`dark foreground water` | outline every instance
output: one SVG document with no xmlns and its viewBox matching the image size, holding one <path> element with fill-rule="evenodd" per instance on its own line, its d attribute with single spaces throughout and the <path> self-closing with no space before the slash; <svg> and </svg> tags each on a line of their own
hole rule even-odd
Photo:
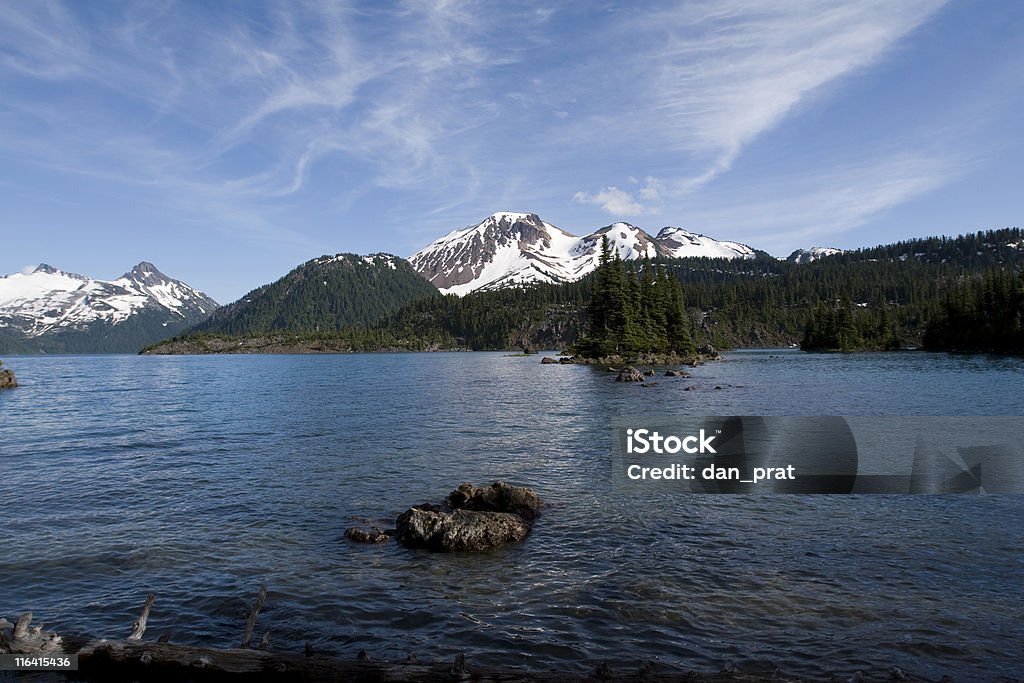
<svg viewBox="0 0 1024 683">
<path fill-rule="evenodd" d="M 661 379 L 653 389 L 616 384 L 604 373 L 578 366 L 541 366 L 537 359 L 488 354 L 190 357 L 30 357 L 6 359 L 24 386 L 0 395 L 0 616 L 11 618 L 27 608 L 57 631 L 116 638 L 126 636 L 148 592 L 157 594 L 148 635 L 172 632 L 174 642 L 235 646 L 260 582 L 271 589 L 257 632 L 270 629 L 274 648 L 299 650 L 307 640 L 319 651 L 350 657 L 363 648 L 377 659 L 446 659 L 459 652 L 488 665 L 586 671 L 602 660 L 630 669 L 646 658 L 657 667 L 718 670 L 725 661 L 817 677 L 860 670 L 878 675 L 894 664 L 924 676 L 977 680 L 1024 675 L 1019 646 L 1024 640 L 1024 496 L 782 496 L 673 495 L 621 496 L 610 485 L 611 418 L 621 415 L 1024 415 L 1022 360 L 916 354 L 809 355 L 792 352 L 740 352 L 695 370 L 690 380 Z M 440 499 L 460 481 L 487 482 L 498 479 L 534 486 L 550 504 L 527 542 L 486 554 L 448 555 L 347 543 L 344 529 L 368 517 L 387 524 L 411 503 Z"/>
</svg>

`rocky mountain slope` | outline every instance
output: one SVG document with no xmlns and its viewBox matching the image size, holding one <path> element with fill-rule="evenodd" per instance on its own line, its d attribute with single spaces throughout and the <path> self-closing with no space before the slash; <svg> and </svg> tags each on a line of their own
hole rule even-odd
<svg viewBox="0 0 1024 683">
<path fill-rule="evenodd" d="M 654 237 L 638 227 L 622 222 L 606 226 L 582 237 L 577 237 L 529 213 L 498 212 L 476 225 L 454 231 L 435 241 L 408 258 L 417 271 L 444 293 L 462 295 L 472 291 L 496 289 L 513 284 L 536 282 L 558 283 L 575 281 L 593 271 L 598 265 L 602 239 L 606 237 L 622 259 L 701 257 L 735 259 L 755 258 L 756 252 L 749 246 L 733 242 L 720 241 L 675 227 L 665 227 Z"/>
<path fill-rule="evenodd" d="M 0 278 L 0 353 L 133 353 L 146 344 L 175 334 L 208 317 L 218 306 L 213 299 L 188 285 L 163 274 L 150 262 L 141 262 L 119 278 L 109 281 L 66 272 L 43 263 L 30 273 L 17 273 Z"/>
</svg>

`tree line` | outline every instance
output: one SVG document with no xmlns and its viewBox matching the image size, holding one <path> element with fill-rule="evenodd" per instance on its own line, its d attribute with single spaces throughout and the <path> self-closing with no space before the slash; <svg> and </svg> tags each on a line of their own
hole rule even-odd
<svg viewBox="0 0 1024 683">
<path fill-rule="evenodd" d="M 315 329 L 311 310 L 292 333 L 305 338 L 330 337 L 334 346 L 362 350 L 461 348 L 474 350 L 573 349 L 590 356 L 644 352 L 681 352 L 706 342 L 718 347 L 765 347 L 801 344 L 803 348 L 845 351 L 919 346 L 928 332 L 928 348 L 981 348 L 987 345 L 953 333 L 968 324 L 981 337 L 997 339 L 986 346 L 1010 349 L 1019 309 L 1019 286 L 1008 284 L 1024 264 L 1024 238 L 1017 228 L 949 238 L 929 238 L 829 256 L 807 264 L 793 264 L 762 255 L 754 259 L 730 260 L 701 258 L 624 262 L 603 244 L 598 269 L 580 281 L 564 284 L 533 284 L 473 293 L 460 297 L 413 291 L 405 284 L 349 280 L 343 288 L 351 297 L 383 293 L 387 304 L 353 324 L 338 324 L 334 330 Z M 303 279 L 323 288 L 321 273 Z M 293 292 L 312 285 L 292 283 Z"/>
<path fill-rule="evenodd" d="M 930 350 L 950 350 L 968 352 L 988 352 L 1024 355 L 1024 272 L 1014 273 L 1006 270 L 992 269 L 982 275 L 963 279 L 951 287 L 939 311 L 928 324 L 923 337 L 924 347 Z"/>
</svg>

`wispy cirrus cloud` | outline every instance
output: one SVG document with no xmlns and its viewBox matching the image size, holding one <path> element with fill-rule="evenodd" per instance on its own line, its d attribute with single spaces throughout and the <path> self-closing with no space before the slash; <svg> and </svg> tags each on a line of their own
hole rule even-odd
<svg viewBox="0 0 1024 683">
<path fill-rule="evenodd" d="M 42 3 L 12 6 L 0 14 L 6 37 L 0 56 L 0 79 L 19 85 L 34 82 L 49 91 L 12 98 L 0 123 L 0 149 L 60 172 L 164 190 L 167 195 L 186 192 L 179 205 L 233 219 L 303 191 L 318 163 L 335 156 L 347 166 L 338 183 L 358 177 L 358 185 L 396 188 L 467 171 L 454 168 L 449 150 L 439 150 L 439 141 L 480 124 L 495 114 L 472 95 L 481 73 L 510 57 L 491 55 L 477 44 L 487 20 L 467 10 L 467 2 L 409 3 L 385 6 L 361 3 L 281 3 L 246 15 L 227 9 L 206 17 L 193 6 L 127 9 L 125 13 L 83 12 L 81 6 Z"/>
<path fill-rule="evenodd" d="M 669 150 L 679 155 L 684 174 L 661 177 L 667 195 L 680 197 L 692 193 L 731 169 L 744 148 L 836 83 L 877 62 L 945 4 L 946 0 L 915 0 L 897 3 L 878 1 L 839 4 L 808 1 L 770 1 L 755 3 L 729 0 L 710 2 L 693 2 L 643 15 L 614 25 L 605 38 L 613 44 L 623 44 L 629 35 L 642 35 L 651 48 L 620 56 L 628 65 L 619 71 L 616 88 L 631 106 L 597 113 L 577 125 L 576 132 L 583 140 L 612 130 L 641 155 L 658 156 Z"/>
<path fill-rule="evenodd" d="M 712 226 L 718 232 L 757 244 L 773 245 L 778 253 L 823 242 L 832 243 L 843 238 L 843 234 L 862 225 L 886 210 L 921 197 L 970 172 L 975 161 L 969 157 L 919 151 L 896 153 L 835 168 L 828 171 L 792 175 L 782 179 L 769 179 L 748 189 L 743 198 L 728 203 L 712 196 L 692 203 L 688 216 L 692 228 L 699 230 Z"/>
<path fill-rule="evenodd" d="M 538 211 L 574 229 L 589 229 L 602 213 L 624 218 L 662 216 L 727 238 L 752 238 L 758 229 L 783 237 L 850 228 L 956 180 L 963 150 L 980 147 L 962 131 L 984 128 L 970 112 L 952 111 L 947 92 L 920 106 L 909 100 L 902 130 L 887 121 L 893 91 L 930 63 L 898 59 L 937 38 L 920 28 L 960 9 L 940 0 L 821 2 L 817 0 L 645 0 L 639 3 L 491 3 L 469 0 L 382 2 L 305 0 L 213 5 L 202 3 L 84 4 L 58 0 L 0 2 L 0 152 L 21 187 L 39 181 L 38 199 L 63 183 L 61 201 L 90 207 L 92 189 L 147 205 L 151 212 L 255 244 L 276 255 L 282 242 L 308 252 L 361 246 L 377 226 L 388 235 L 365 249 L 413 250 L 442 233 L 500 209 Z M 1001 76 L 973 101 L 1011 112 L 1019 66 L 1003 62 Z M 872 120 L 866 125 L 835 112 L 848 104 Z M 93 211 L 118 221 L 118 200 Z M 13 203 L 32 193 L 30 188 L 0 197 Z M 889 67 L 906 71 L 887 81 Z"/>
</svg>

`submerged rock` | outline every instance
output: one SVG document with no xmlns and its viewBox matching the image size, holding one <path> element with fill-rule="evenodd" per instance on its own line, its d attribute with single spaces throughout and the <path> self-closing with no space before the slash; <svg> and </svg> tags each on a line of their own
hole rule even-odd
<svg viewBox="0 0 1024 683">
<path fill-rule="evenodd" d="M 616 382 L 644 382 L 644 375 L 637 369 L 635 367 L 629 366 L 619 372 L 619 373 L 615 379 Z"/>
<path fill-rule="evenodd" d="M 377 528 L 373 528 L 368 530 L 352 527 L 345 530 L 345 537 L 354 542 L 378 544 L 388 542 L 394 533 L 394 530 L 381 530 Z"/>
<path fill-rule="evenodd" d="M 450 512 L 440 512 L 411 508 L 398 517 L 396 524 L 396 540 L 407 547 L 450 552 L 487 550 L 507 543 L 524 540 L 531 532 L 531 524 L 519 515 L 510 513 L 457 510 Z"/>
<path fill-rule="evenodd" d="M 10 369 L 6 370 L 0 370 L 0 389 L 13 388 L 18 386 L 14 373 Z"/>
<path fill-rule="evenodd" d="M 507 513 L 518 515 L 531 522 L 539 515 L 542 500 L 532 489 L 507 484 L 503 482 L 495 482 L 489 487 L 478 487 L 465 482 L 448 495 L 447 504 L 455 509 Z"/>
<path fill-rule="evenodd" d="M 665 372 L 665 377 L 690 377 L 689 373 L 679 370 L 674 370 L 670 369 Z"/>
<path fill-rule="evenodd" d="M 575 364 L 576 362 L 575 357 L 563 356 L 558 359 L 559 364 Z"/>
<path fill-rule="evenodd" d="M 558 360 L 552 357 L 544 356 L 541 361 L 541 364 L 558 364 Z"/>
</svg>

